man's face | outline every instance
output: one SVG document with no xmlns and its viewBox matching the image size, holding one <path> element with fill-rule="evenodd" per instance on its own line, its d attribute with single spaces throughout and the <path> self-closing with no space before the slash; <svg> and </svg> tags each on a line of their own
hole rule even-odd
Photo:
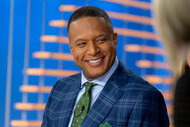
<svg viewBox="0 0 190 127">
<path fill-rule="evenodd" d="M 71 23 L 70 26 L 68 34 L 69 40 L 69 44 L 71 52 L 74 58 L 75 63 L 82 69 L 85 77 L 90 81 L 95 79 L 105 74 L 114 62 L 116 55 L 117 35 L 116 33 L 112 33 L 110 27 L 103 18 L 97 17 L 85 17 L 77 20 Z"/>
</svg>

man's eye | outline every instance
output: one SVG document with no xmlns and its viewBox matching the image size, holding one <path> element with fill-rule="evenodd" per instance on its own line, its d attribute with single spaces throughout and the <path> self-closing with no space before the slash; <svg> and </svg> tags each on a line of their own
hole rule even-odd
<svg viewBox="0 0 190 127">
<path fill-rule="evenodd" d="M 106 39 L 98 39 L 97 41 L 98 43 L 102 43 L 106 41 Z"/>
<path fill-rule="evenodd" d="M 78 43 L 77 46 L 81 47 L 86 45 L 86 42 L 80 42 L 82 43 Z"/>
</svg>

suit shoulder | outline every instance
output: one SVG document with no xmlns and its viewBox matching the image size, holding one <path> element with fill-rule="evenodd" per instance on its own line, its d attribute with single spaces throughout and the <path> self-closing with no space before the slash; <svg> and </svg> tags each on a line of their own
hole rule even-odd
<svg viewBox="0 0 190 127">
<path fill-rule="evenodd" d="M 128 90 L 132 90 L 133 88 L 133 90 L 144 91 L 154 91 L 159 92 L 155 87 L 148 82 L 146 81 L 142 78 L 138 76 L 128 68 L 123 65 L 121 65 L 118 69 L 118 74 L 116 75 L 120 75 L 118 77 L 120 84 L 123 84 L 121 88 Z"/>
<path fill-rule="evenodd" d="M 165 105 L 162 93 L 156 88 L 148 82 L 143 79 L 135 74 L 130 70 L 127 67 L 124 71 L 124 74 L 125 72 L 127 76 L 125 77 L 126 79 L 125 83 L 120 87 L 121 89 L 124 93 L 126 98 L 128 98 L 128 101 L 135 102 L 145 103 L 143 102 L 151 103 L 155 103 L 159 102 Z M 139 99 L 134 99 L 134 98 L 138 98 Z M 121 81 L 122 83 L 122 80 Z"/>
<path fill-rule="evenodd" d="M 130 75 L 128 81 L 129 79 L 128 87 L 139 89 L 144 90 L 148 90 L 157 91 L 157 88 L 156 88 L 151 84 L 142 78 L 134 74 L 132 74 Z"/>
<path fill-rule="evenodd" d="M 77 74 L 66 77 L 63 78 L 58 81 L 63 82 L 67 82 L 68 81 L 74 83 L 72 82 L 77 82 L 81 77 L 81 73 L 77 73 Z"/>
<path fill-rule="evenodd" d="M 63 78 L 58 80 L 55 84 L 52 89 L 52 91 L 60 91 L 66 87 L 68 87 L 73 86 L 74 88 L 74 85 L 79 83 L 81 80 L 81 74 L 80 73 L 66 77 Z"/>
</svg>

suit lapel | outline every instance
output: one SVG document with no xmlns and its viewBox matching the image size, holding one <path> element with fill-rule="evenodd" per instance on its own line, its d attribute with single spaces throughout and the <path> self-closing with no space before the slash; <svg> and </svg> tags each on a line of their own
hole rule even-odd
<svg viewBox="0 0 190 127">
<path fill-rule="evenodd" d="M 110 78 L 101 92 L 99 96 L 95 102 L 84 120 L 82 124 L 82 126 L 86 126 L 97 127 L 107 116 L 116 102 L 120 99 L 123 94 L 123 92 L 120 88 L 121 84 L 120 77 L 121 76 L 119 72 L 122 67 L 121 68 L 120 63 L 118 67 L 116 70 Z"/>
</svg>

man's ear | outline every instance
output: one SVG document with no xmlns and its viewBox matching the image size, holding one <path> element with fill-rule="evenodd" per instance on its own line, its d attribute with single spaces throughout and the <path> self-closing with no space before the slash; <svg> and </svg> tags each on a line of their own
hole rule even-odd
<svg viewBox="0 0 190 127">
<path fill-rule="evenodd" d="M 69 46 L 71 53 L 72 55 L 73 53 L 73 47 L 70 41 L 69 42 Z"/>
<path fill-rule="evenodd" d="M 113 33 L 113 41 L 116 48 L 117 44 L 118 37 L 117 33 Z"/>
</svg>

